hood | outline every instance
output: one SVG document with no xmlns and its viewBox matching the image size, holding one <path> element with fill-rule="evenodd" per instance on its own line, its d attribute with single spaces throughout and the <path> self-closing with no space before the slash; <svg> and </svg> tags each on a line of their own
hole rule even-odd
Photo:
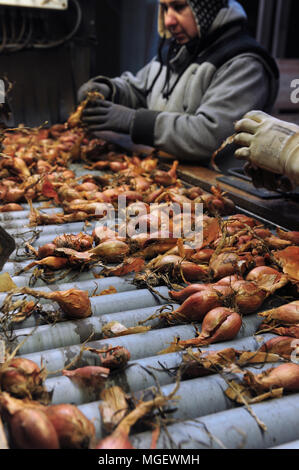
<svg viewBox="0 0 299 470">
<path fill-rule="evenodd" d="M 246 20 L 247 16 L 242 6 L 236 0 L 186 0 L 192 10 L 194 16 L 197 24 L 199 38 L 203 38 L 209 33 L 228 23 L 239 20 Z M 171 38 L 171 34 L 166 30 L 164 23 L 164 16 L 161 8 L 159 5 L 158 18 L 158 32 L 161 37 Z"/>
</svg>

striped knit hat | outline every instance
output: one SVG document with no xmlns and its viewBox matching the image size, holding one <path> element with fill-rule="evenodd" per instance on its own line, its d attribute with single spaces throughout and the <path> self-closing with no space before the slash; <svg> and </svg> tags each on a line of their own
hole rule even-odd
<svg viewBox="0 0 299 470">
<path fill-rule="evenodd" d="M 223 8 L 228 7 L 228 0 L 186 0 L 190 7 L 192 11 L 196 21 L 198 30 L 198 34 L 200 38 L 206 36 L 219 11 Z M 158 22 L 158 32 L 161 37 L 165 36 L 166 38 L 170 38 L 171 36 L 170 32 L 165 28 L 163 11 L 159 5 Z"/>
</svg>

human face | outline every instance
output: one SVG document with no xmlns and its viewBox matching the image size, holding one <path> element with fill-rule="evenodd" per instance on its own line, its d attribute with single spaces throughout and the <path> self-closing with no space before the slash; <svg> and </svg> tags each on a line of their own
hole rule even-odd
<svg viewBox="0 0 299 470">
<path fill-rule="evenodd" d="M 160 0 L 160 6 L 164 15 L 164 23 L 166 28 L 171 34 L 174 38 L 179 44 L 185 44 L 198 35 L 198 31 L 196 22 L 192 11 L 186 0 Z"/>
</svg>

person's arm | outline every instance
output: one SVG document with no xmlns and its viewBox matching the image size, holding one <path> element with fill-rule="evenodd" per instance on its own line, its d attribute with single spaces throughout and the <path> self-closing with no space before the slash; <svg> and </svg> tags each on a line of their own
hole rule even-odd
<svg viewBox="0 0 299 470">
<path fill-rule="evenodd" d="M 146 92 L 148 85 L 148 76 L 151 65 L 151 63 L 146 65 L 135 75 L 130 72 L 124 72 L 120 77 L 110 78 L 100 75 L 92 78 L 81 86 L 78 91 L 77 96 L 79 102 L 86 98 L 88 91 L 98 91 L 102 93 L 105 99 L 114 103 L 135 109 L 142 107 L 146 107 Z"/>
<path fill-rule="evenodd" d="M 283 175 L 289 179 L 293 186 L 299 185 L 299 127 L 295 124 L 282 121 L 263 112 L 259 111 L 251 111 L 235 124 L 235 129 L 237 133 L 234 139 L 235 143 L 241 146 L 235 153 L 236 158 L 247 161 L 250 165 L 247 166 L 251 172 L 254 182 L 257 182 L 256 175 L 265 173 L 266 177 L 258 185 L 270 188 L 270 180 L 272 180 L 271 185 L 273 189 L 280 182 L 274 175 Z M 254 171 L 258 168 L 264 171 Z"/>
<path fill-rule="evenodd" d="M 94 132 L 98 132 L 108 130 L 127 134 L 131 134 L 132 125 L 135 115 L 136 109 L 147 106 L 146 101 L 150 67 L 152 63 L 149 63 L 138 72 L 135 76 L 129 72 L 125 72 L 121 77 L 110 79 L 106 77 L 96 77 L 96 82 L 98 87 L 104 86 L 111 91 L 104 95 L 105 100 L 99 100 L 93 103 L 93 106 L 86 108 L 83 113 L 82 120 L 88 127 L 89 131 Z M 92 79 L 92 87 L 95 83 L 95 79 Z M 89 86 L 85 85 L 85 90 Z"/>
<path fill-rule="evenodd" d="M 193 115 L 176 112 L 159 112 L 148 110 L 137 110 L 131 129 L 131 135 L 134 142 L 153 146 L 186 160 L 192 160 L 197 163 L 207 164 L 215 150 L 219 147 L 223 140 L 234 132 L 234 122 L 254 106 L 264 106 L 268 93 L 268 77 L 262 64 L 256 59 L 251 56 L 242 56 L 223 65 L 215 74 L 195 114 Z"/>
</svg>

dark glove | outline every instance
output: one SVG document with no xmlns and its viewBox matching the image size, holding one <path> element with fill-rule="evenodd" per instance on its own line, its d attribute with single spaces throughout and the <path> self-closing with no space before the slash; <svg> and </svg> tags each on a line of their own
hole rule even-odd
<svg viewBox="0 0 299 470">
<path fill-rule="evenodd" d="M 79 89 L 77 93 L 77 97 L 78 103 L 82 102 L 87 96 L 88 93 L 92 91 L 96 91 L 101 92 L 105 99 L 109 98 L 111 91 L 110 87 L 107 84 L 103 83 L 99 83 L 93 80 L 89 80 L 89 81 L 83 84 Z"/>
<path fill-rule="evenodd" d="M 288 192 L 293 191 L 294 187 L 292 183 L 286 176 L 275 174 L 273 172 L 252 166 L 249 162 L 244 167 L 244 171 L 252 180 L 253 185 L 257 188 L 264 188 L 270 191 L 277 191 Z"/>
<path fill-rule="evenodd" d="M 129 134 L 130 130 L 136 111 L 136 110 L 104 100 L 97 100 L 90 106 L 89 106 L 83 111 L 82 122 L 88 126 L 89 131 L 94 132 L 106 130 Z"/>
</svg>

